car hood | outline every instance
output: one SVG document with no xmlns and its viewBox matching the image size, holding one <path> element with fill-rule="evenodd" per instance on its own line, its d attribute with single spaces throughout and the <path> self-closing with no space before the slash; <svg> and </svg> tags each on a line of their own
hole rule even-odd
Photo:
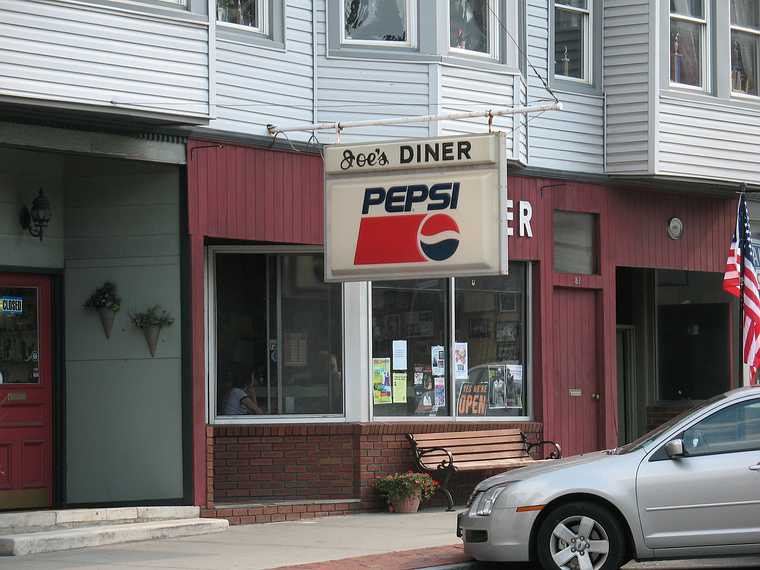
<svg viewBox="0 0 760 570">
<path fill-rule="evenodd" d="M 618 457 L 605 451 L 592 452 L 594 453 L 583 454 L 561 459 L 544 461 L 539 462 L 535 465 L 516 469 L 505 472 L 486 479 L 477 485 L 476 491 L 481 491 L 489 488 L 495 486 L 503 485 L 510 482 L 519 481 L 532 477 L 545 474 L 575 466 L 594 463 L 600 463 L 608 461 L 613 461 Z"/>
</svg>

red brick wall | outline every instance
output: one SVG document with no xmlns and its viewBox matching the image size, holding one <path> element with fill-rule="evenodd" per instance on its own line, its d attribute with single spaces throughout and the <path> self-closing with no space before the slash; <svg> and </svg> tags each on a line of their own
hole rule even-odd
<svg viewBox="0 0 760 570">
<path fill-rule="evenodd" d="M 518 427 L 528 434 L 530 442 L 541 439 L 542 425 L 538 423 L 453 423 L 394 423 L 222 426 L 208 426 L 208 458 L 207 485 L 209 490 L 207 506 L 227 502 L 254 502 L 262 500 L 361 499 L 361 510 L 369 510 L 384 507 L 373 489 L 373 480 L 386 474 L 414 469 L 414 459 L 406 434 L 412 432 L 462 431 Z M 485 477 L 485 472 L 454 476 L 451 486 L 458 501 L 463 502 L 475 483 Z M 443 504 L 439 494 L 434 503 Z"/>
</svg>

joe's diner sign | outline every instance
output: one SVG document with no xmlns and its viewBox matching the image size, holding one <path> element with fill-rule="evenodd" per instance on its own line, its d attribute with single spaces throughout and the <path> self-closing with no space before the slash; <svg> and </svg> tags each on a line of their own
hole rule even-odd
<svg viewBox="0 0 760 570">
<path fill-rule="evenodd" d="M 332 145 L 325 149 L 325 281 L 353 281 L 469 275 L 507 274 L 506 208 L 506 146 L 504 133 L 403 141 L 382 144 Z"/>
</svg>

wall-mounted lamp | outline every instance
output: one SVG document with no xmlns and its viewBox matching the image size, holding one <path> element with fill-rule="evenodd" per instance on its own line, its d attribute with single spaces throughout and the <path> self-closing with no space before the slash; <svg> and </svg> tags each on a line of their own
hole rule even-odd
<svg viewBox="0 0 760 570">
<path fill-rule="evenodd" d="M 45 195 L 40 187 L 38 195 L 32 202 L 31 210 L 24 205 L 21 211 L 20 218 L 21 227 L 26 230 L 34 237 L 38 237 L 42 241 L 45 228 L 48 226 L 51 218 L 51 207 L 49 199 Z"/>
</svg>

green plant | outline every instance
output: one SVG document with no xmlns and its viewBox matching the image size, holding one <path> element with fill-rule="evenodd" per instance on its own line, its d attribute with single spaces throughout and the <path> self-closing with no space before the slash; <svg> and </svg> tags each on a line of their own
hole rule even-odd
<svg viewBox="0 0 760 570">
<path fill-rule="evenodd" d="M 152 327 L 164 328 L 170 326 L 174 323 L 174 319 L 169 312 L 161 308 L 160 305 L 155 305 L 148 308 L 144 311 L 130 314 L 130 320 L 135 327 L 142 329 L 146 329 Z"/>
<path fill-rule="evenodd" d="M 413 496 L 419 494 L 421 501 L 429 499 L 436 491 L 438 484 L 430 475 L 422 473 L 417 473 L 410 471 L 406 473 L 397 473 L 377 479 L 374 484 L 376 490 L 382 495 L 386 497 L 389 502 L 396 500 L 402 500 Z"/>
<path fill-rule="evenodd" d="M 84 308 L 94 310 L 105 308 L 117 313 L 121 308 L 121 298 L 117 296 L 115 283 L 105 282 L 103 285 L 96 289 L 84 303 Z"/>
</svg>

